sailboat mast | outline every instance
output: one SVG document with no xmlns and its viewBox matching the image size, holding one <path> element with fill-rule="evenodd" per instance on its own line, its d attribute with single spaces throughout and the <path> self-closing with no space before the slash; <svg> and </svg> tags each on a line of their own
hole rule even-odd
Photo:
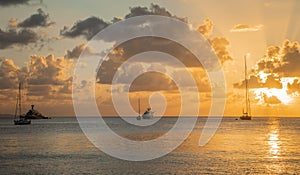
<svg viewBox="0 0 300 175">
<path fill-rule="evenodd" d="M 250 105 L 249 94 L 248 90 L 248 86 L 247 71 L 247 63 L 246 56 L 244 56 L 245 68 L 245 83 L 246 89 L 245 93 L 246 99 L 245 98 L 246 102 L 246 111 L 247 115 L 250 115 L 251 117 Z"/>
<path fill-rule="evenodd" d="M 138 100 L 138 104 L 139 108 L 138 111 L 140 117 L 140 98 Z"/>
<path fill-rule="evenodd" d="M 244 62 L 245 66 L 244 64 L 245 70 L 245 98 L 246 108 L 246 112 L 244 112 L 248 114 L 248 87 L 247 72 L 247 67 L 246 56 L 244 56 Z"/>
<path fill-rule="evenodd" d="M 14 118 L 17 118 L 18 110 L 19 100 L 19 96 L 17 94 L 17 100 L 15 110 L 15 114 Z"/>
<path fill-rule="evenodd" d="M 18 103 L 19 107 L 18 105 L 19 109 L 19 114 L 21 117 L 21 110 L 22 112 L 21 107 L 22 107 L 21 102 L 21 95 L 22 97 L 21 92 L 21 83 L 19 83 L 19 92 Z"/>
</svg>

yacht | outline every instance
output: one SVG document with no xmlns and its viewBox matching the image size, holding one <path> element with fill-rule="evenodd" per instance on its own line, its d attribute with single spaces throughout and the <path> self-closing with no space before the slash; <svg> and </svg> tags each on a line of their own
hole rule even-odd
<svg viewBox="0 0 300 175">
<path fill-rule="evenodd" d="M 245 67 L 245 108 L 243 108 L 243 112 L 241 117 L 240 115 L 240 119 L 243 120 L 251 120 L 252 117 L 251 116 L 250 100 L 249 97 L 248 82 L 247 75 L 247 67 L 246 56 L 244 57 Z"/>
</svg>

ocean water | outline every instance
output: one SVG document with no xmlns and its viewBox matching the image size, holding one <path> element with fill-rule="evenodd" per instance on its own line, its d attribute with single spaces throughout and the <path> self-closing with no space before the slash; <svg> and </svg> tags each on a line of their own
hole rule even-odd
<svg viewBox="0 0 300 175">
<path fill-rule="evenodd" d="M 11 118 L 0 118 L 0 174 L 99 174 L 103 175 L 120 174 L 151 174 L 155 175 L 162 174 L 300 174 L 300 118 L 255 118 L 250 121 L 241 121 L 234 118 L 223 118 L 222 122 L 216 133 L 209 143 L 202 147 L 198 147 L 198 141 L 204 125 L 206 118 L 199 118 L 193 131 L 183 144 L 167 155 L 157 159 L 141 162 L 135 162 L 122 160 L 114 158 L 102 152 L 91 143 L 85 136 L 81 130 L 75 117 L 66 118 L 58 117 L 48 120 L 33 120 L 31 125 L 19 126 L 14 126 Z M 116 133 L 124 137 L 136 140 L 143 140 L 152 139 L 164 134 L 176 122 L 177 118 L 164 118 L 157 124 L 155 129 L 151 128 L 138 129 L 125 124 L 121 119 L 115 118 L 106 118 L 105 121 Z"/>
</svg>

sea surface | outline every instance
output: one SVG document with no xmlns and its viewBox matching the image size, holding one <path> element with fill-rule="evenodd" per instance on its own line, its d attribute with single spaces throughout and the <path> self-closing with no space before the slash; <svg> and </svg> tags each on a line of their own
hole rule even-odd
<svg viewBox="0 0 300 175">
<path fill-rule="evenodd" d="M 271 117 L 267 118 L 255 118 L 250 121 L 241 121 L 234 118 L 223 118 L 222 122 L 216 133 L 209 143 L 202 147 L 198 146 L 198 141 L 207 118 L 199 118 L 193 131 L 183 144 L 167 155 L 153 160 L 138 162 L 121 160 L 110 156 L 101 151 L 92 144 L 86 137 L 79 126 L 77 119 L 74 117 L 62 118 L 64 117 L 55 117 L 49 120 L 33 120 L 31 125 L 18 126 L 14 125 L 12 118 L 0 118 L 0 174 L 92 174 L 111 175 L 120 174 L 124 175 L 141 174 L 151 174 L 155 175 L 164 174 L 271 174 L 300 174 L 300 118 L 275 118 Z M 152 139 L 160 136 L 170 129 L 177 120 L 177 118 L 164 118 L 160 120 L 155 129 L 140 128 L 138 129 L 124 123 L 123 119 L 117 118 L 105 118 L 106 123 L 120 136 L 136 140 L 143 140 Z"/>
</svg>

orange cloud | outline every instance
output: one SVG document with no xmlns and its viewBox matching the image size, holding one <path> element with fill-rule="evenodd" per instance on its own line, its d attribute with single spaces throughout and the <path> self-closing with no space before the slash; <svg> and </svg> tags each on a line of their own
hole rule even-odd
<svg viewBox="0 0 300 175">
<path fill-rule="evenodd" d="M 242 24 L 238 24 L 234 26 L 230 31 L 231 32 L 254 32 L 259 31 L 263 29 L 263 25 L 259 24 L 261 25 L 254 25 Z"/>
</svg>

